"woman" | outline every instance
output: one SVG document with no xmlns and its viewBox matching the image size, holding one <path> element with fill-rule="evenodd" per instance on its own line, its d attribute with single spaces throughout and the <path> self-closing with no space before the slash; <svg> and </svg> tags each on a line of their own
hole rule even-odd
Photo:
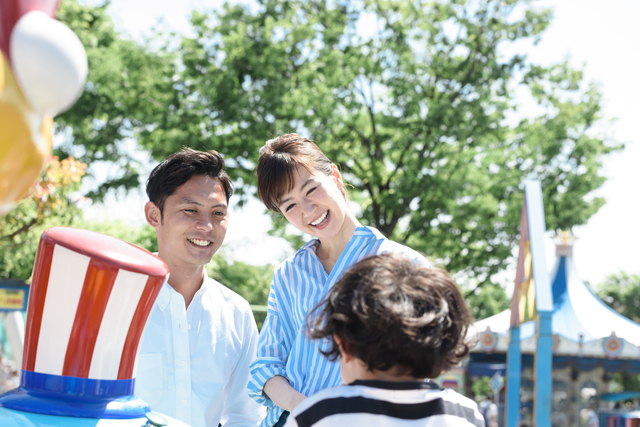
<svg viewBox="0 0 640 427">
<path fill-rule="evenodd" d="M 251 378 L 248 388 L 250 396 L 268 408 L 268 414 L 261 426 L 282 426 L 291 410 L 307 397 L 320 390 L 341 384 L 339 364 L 330 362 L 318 351 L 318 342 L 308 340 L 302 332 L 306 313 L 320 302 L 327 291 L 351 265 L 368 256 L 384 252 L 398 252 L 419 263 L 429 265 L 422 256 L 409 248 L 388 240 L 374 228 L 362 226 L 349 209 L 345 186 L 337 168 L 313 142 L 296 134 L 287 134 L 268 141 L 262 148 L 257 170 L 258 184 L 258 195 L 268 209 L 282 213 L 289 223 L 301 231 L 315 237 L 275 269 L 268 301 L 268 313 L 260 335 L 257 358 L 251 365 Z"/>
</svg>

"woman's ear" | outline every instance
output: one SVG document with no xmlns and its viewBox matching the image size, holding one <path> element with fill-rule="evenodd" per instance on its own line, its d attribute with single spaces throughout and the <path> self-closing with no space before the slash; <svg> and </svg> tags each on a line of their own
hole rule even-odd
<svg viewBox="0 0 640 427">
<path fill-rule="evenodd" d="M 331 167 L 331 173 L 334 178 L 339 180 L 342 181 L 342 178 L 339 170 L 337 166 L 338 165 L 332 164 Z"/>
<path fill-rule="evenodd" d="M 341 174 L 338 168 L 335 164 L 331 164 L 331 174 L 339 189 L 344 193 L 346 190 Z"/>
</svg>

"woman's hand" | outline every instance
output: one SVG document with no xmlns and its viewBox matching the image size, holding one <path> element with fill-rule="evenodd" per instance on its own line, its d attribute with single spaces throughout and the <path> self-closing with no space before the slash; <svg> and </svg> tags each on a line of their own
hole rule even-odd
<svg viewBox="0 0 640 427">
<path fill-rule="evenodd" d="M 307 398 L 306 396 L 297 391 L 292 387 L 287 379 L 281 376 L 274 376 L 266 382 L 263 388 L 264 393 L 278 406 L 287 411 L 291 412 L 303 401 Z"/>
</svg>

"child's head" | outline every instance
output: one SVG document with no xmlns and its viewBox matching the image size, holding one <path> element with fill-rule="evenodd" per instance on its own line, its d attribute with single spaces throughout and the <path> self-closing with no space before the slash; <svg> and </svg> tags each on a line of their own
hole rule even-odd
<svg viewBox="0 0 640 427">
<path fill-rule="evenodd" d="M 282 197 L 293 189 L 296 179 L 296 171 L 299 165 L 303 167 L 312 174 L 319 172 L 327 176 L 336 175 L 341 178 L 335 166 L 318 147 L 314 142 L 292 132 L 267 141 L 261 149 L 257 169 L 258 195 L 268 209 L 281 213 L 280 204 Z M 343 185 L 339 190 L 346 199 L 346 193 Z"/>
<path fill-rule="evenodd" d="M 391 371 L 398 375 L 407 375 L 413 378 L 433 378 L 457 363 L 469 353 L 469 347 L 465 341 L 465 335 L 472 318 L 458 287 L 446 272 L 420 266 L 398 254 L 381 254 L 364 259 L 353 266 L 332 288 L 321 304 L 312 312 L 307 329 L 308 336 L 318 339 L 329 338 L 331 342 L 330 348 L 320 351 L 331 360 L 335 360 L 342 351 L 362 361 L 368 371 Z"/>
</svg>

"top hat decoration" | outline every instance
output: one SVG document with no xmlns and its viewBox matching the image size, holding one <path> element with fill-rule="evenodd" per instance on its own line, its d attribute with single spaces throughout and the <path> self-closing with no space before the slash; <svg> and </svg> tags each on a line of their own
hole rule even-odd
<svg viewBox="0 0 640 427">
<path fill-rule="evenodd" d="M 168 275 L 168 268 L 161 260 L 147 251 L 115 238 L 90 231 L 64 227 L 54 227 L 45 231 L 41 237 L 35 262 L 27 313 L 24 353 L 20 387 L 0 396 L 0 406 L 20 411 L 52 415 L 92 418 L 113 418 L 120 419 L 144 417 L 150 410 L 145 402 L 133 395 L 137 348 L 147 319 L 156 298 Z"/>
</svg>

